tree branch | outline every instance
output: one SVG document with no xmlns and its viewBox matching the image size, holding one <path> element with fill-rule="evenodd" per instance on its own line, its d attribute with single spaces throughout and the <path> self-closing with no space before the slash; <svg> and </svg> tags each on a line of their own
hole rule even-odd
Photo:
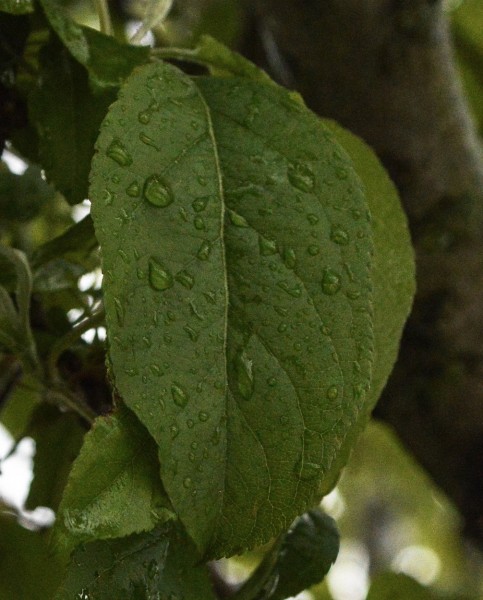
<svg viewBox="0 0 483 600">
<path fill-rule="evenodd" d="M 457 505 L 466 521 L 466 533 L 483 545 L 483 340 L 483 165 L 481 151 L 454 66 L 447 20 L 437 0 L 255 0 L 248 3 L 255 11 L 260 45 L 247 51 L 284 83 L 293 84 L 302 94 L 309 106 L 321 115 L 334 118 L 366 140 L 375 149 L 398 186 L 408 216 L 417 255 L 418 291 L 414 310 L 406 328 L 398 363 L 375 414 L 392 425 L 410 450 Z"/>
</svg>

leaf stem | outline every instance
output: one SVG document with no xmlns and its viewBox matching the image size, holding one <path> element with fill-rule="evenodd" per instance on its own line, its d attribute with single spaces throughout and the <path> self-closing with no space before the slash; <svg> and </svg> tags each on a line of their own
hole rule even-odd
<svg viewBox="0 0 483 600">
<path fill-rule="evenodd" d="M 100 31 L 107 35 L 113 35 L 113 30 L 112 23 L 108 6 L 107 0 L 95 0 L 95 4 L 97 12 L 99 19 Z"/>
</svg>

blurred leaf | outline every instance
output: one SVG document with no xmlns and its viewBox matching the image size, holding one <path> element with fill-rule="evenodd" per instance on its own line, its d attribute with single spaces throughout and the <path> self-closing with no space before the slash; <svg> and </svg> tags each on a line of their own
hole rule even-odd
<svg viewBox="0 0 483 600">
<path fill-rule="evenodd" d="M 34 269 L 54 259 L 65 257 L 72 259 L 79 256 L 79 263 L 82 264 L 85 257 L 89 255 L 98 245 L 97 241 L 95 237 L 94 228 L 90 215 L 88 215 L 77 223 L 72 226 L 59 236 L 47 242 L 38 248 L 32 257 L 32 265 Z"/>
<path fill-rule="evenodd" d="M 68 16 L 63 6 L 55 0 L 39 0 L 49 21 L 54 30 L 75 59 L 87 69 L 94 84 L 101 88 L 118 87 L 136 66 L 148 62 L 149 56 L 149 48 L 124 44 L 112 37 L 103 34 L 93 29 L 79 25 Z"/>
<path fill-rule="evenodd" d="M 94 152 L 94 143 L 97 136 L 100 124 L 114 96 L 113 92 L 94 95 L 90 90 L 85 69 L 73 60 L 57 40 L 53 40 L 40 51 L 40 76 L 38 88 L 30 95 L 29 102 L 31 116 L 40 136 L 39 149 L 41 161 L 48 178 L 65 197 L 70 204 L 76 204 L 87 198 L 90 163 Z"/>
<path fill-rule="evenodd" d="M 318 499 L 320 484 L 349 430 L 364 410 L 365 393 L 370 381 L 372 338 L 370 263 L 372 241 L 362 188 L 349 160 L 316 116 L 280 88 L 237 78 L 190 78 L 170 65 L 154 64 L 136 70 L 124 85 L 120 99 L 112 105 L 98 141 L 91 179 L 92 213 L 102 251 L 105 274 L 103 286 L 115 386 L 123 399 L 136 413 L 158 443 L 163 484 L 180 518 L 200 549 L 210 545 L 211 556 L 228 555 L 268 540 Z M 118 124 L 121 116 L 129 122 L 129 129 Z"/>
<path fill-rule="evenodd" d="M 174 0 L 147 0 L 144 7 L 144 17 L 141 25 L 131 40 L 132 43 L 139 43 L 150 30 L 159 25 L 161 25 L 166 18 L 171 9 Z"/>
<path fill-rule="evenodd" d="M 59 542 L 70 547 L 85 541 L 121 537 L 136 532 L 149 530 L 159 523 L 167 521 L 174 516 L 161 485 L 155 446 L 148 434 L 132 413 L 125 408 L 121 408 L 110 416 L 97 418 L 93 427 L 85 437 L 84 444 L 70 474 L 60 506 L 54 531 Z"/>
<path fill-rule="evenodd" d="M 55 190 L 42 179 L 40 170 L 36 167 L 30 167 L 21 175 L 17 175 L 8 171 L 0 171 L 0 218 L 13 221 L 22 222 L 26 222 L 37 216 L 45 203 L 53 198 Z"/>
<path fill-rule="evenodd" d="M 34 532 L 23 528 L 10 518 L 0 514 L 0 599 L 5 600 L 46 600 L 52 598 L 53 594 L 59 583 L 61 571 L 61 564 L 59 558 L 51 554 L 48 547 L 46 532 Z"/>
<path fill-rule="evenodd" d="M 423 586 L 413 579 L 405 574 L 388 573 L 384 573 L 375 577 L 368 593 L 366 600 L 437 600 L 442 597 L 434 595 L 428 588 Z M 449 597 L 445 596 L 446 600 L 451 600 Z"/>
<path fill-rule="evenodd" d="M 170 532 L 167 528 L 159 528 L 151 532 L 134 535 L 123 539 L 90 543 L 75 550 L 65 581 L 54 600 L 71 600 L 75 598 L 90 598 L 98 600 L 150 600 L 156 598 L 163 600 L 215 600 L 211 587 L 206 566 L 197 564 L 200 557 L 195 553 L 193 544 L 183 534 Z"/>
<path fill-rule="evenodd" d="M 240 4 L 239 0 L 213 0 L 203 5 L 204 9 L 201 14 L 201 18 L 195 29 L 194 34 L 195 39 L 202 35 L 208 35 L 227 46 L 234 47 L 242 34 L 245 14 Z"/>
<path fill-rule="evenodd" d="M 478 122 L 480 132 L 483 136 L 483 3 L 479 0 L 465 0 L 452 14 L 452 29 L 457 60 L 459 64 L 464 84 L 473 113 Z"/>
<path fill-rule="evenodd" d="M 79 277 L 86 272 L 86 269 L 80 265 L 59 258 L 52 260 L 46 264 L 42 265 L 35 273 L 34 284 L 34 290 L 37 292 L 50 292 L 73 288 L 77 289 Z"/>
<path fill-rule="evenodd" d="M 10 295 L 4 287 L 0 285 L 0 342 L 11 352 L 18 355 L 27 371 L 35 370 L 39 366 L 35 344 L 30 327 L 30 317 L 29 312 L 32 287 L 32 276 L 27 258 L 21 251 L 0 245 L 0 255 L 14 266 L 16 275 L 15 297 L 16 305 L 12 302 Z"/>
<path fill-rule="evenodd" d="M 364 185 L 369 209 L 372 216 L 371 223 L 374 244 L 373 289 L 375 358 L 371 386 L 365 412 L 365 418 L 360 419 L 358 428 L 354 428 L 348 436 L 341 452 L 333 463 L 324 490 L 325 494 L 333 487 L 360 431 L 364 428 L 392 370 L 398 354 L 400 340 L 404 325 L 411 308 L 415 291 L 415 270 L 414 255 L 406 217 L 401 205 L 395 186 L 372 149 L 361 139 L 332 121 L 324 120 L 325 124 L 353 161 L 354 166 Z"/>
<path fill-rule="evenodd" d="M 33 479 L 25 507 L 30 510 L 40 506 L 45 506 L 57 510 L 73 462 L 77 456 L 81 447 L 85 431 L 78 416 L 72 413 L 62 413 L 55 407 L 44 404 L 37 408 L 32 416 L 31 421 L 24 435 L 34 439 L 36 447 L 33 470 Z"/>
<path fill-rule="evenodd" d="M 25 432 L 29 424 L 34 411 L 42 399 L 42 390 L 37 380 L 30 376 L 24 375 L 19 383 L 14 388 L 6 403 L 2 408 L 0 415 L 0 421 L 8 430 L 15 442 L 18 442 L 21 438 L 25 436 Z"/>
<path fill-rule="evenodd" d="M 33 12 L 34 9 L 32 0 L 0 0 L 0 11 L 1 11 L 15 15 L 20 15 L 29 13 Z"/>
<path fill-rule="evenodd" d="M 335 522 L 328 516 L 318 509 L 314 509 L 299 517 L 281 540 L 269 552 L 255 572 L 234 596 L 232 600 L 282 600 L 296 595 L 321 581 L 325 576 L 336 559 L 339 551 L 339 535 Z"/>
</svg>

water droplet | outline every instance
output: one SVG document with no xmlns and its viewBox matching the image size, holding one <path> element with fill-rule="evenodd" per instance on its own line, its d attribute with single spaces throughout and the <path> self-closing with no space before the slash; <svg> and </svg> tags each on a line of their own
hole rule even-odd
<svg viewBox="0 0 483 600">
<path fill-rule="evenodd" d="M 191 487 L 192 485 L 192 479 L 188 477 L 186 477 L 183 482 L 183 486 L 187 489 Z"/>
<path fill-rule="evenodd" d="M 204 240 L 201 245 L 197 253 L 198 260 L 199 259 L 205 261 L 209 258 L 212 248 L 210 242 L 206 240 Z"/>
<path fill-rule="evenodd" d="M 235 226 L 238 227 L 245 228 L 249 227 L 249 225 L 247 221 L 244 217 L 233 211 L 230 211 L 229 214 L 231 223 Z"/>
<path fill-rule="evenodd" d="M 351 300 L 357 300 L 360 296 L 361 295 L 360 291 L 356 290 L 349 290 L 346 294 L 347 297 Z"/>
<path fill-rule="evenodd" d="M 131 165 L 133 161 L 131 156 L 122 142 L 118 139 L 114 139 L 109 146 L 106 152 L 107 156 L 111 158 L 121 166 L 127 166 Z"/>
<path fill-rule="evenodd" d="M 275 386 L 277 382 L 276 378 L 272 377 L 268 379 L 267 378 L 267 383 L 270 387 L 274 387 Z"/>
<path fill-rule="evenodd" d="M 333 242 L 339 245 L 346 245 L 350 242 L 349 236 L 346 230 L 340 226 L 332 226 L 331 231 L 330 237 Z"/>
<path fill-rule="evenodd" d="M 151 117 L 151 113 L 149 110 L 145 110 L 138 113 L 138 119 L 141 124 L 148 124 L 150 121 Z"/>
<path fill-rule="evenodd" d="M 188 403 L 189 399 L 187 395 L 183 389 L 177 384 L 173 383 L 171 387 L 171 393 L 174 401 L 177 406 L 184 408 Z"/>
<path fill-rule="evenodd" d="M 337 386 L 332 386 L 330 387 L 329 387 L 326 394 L 328 399 L 333 400 L 337 399 L 337 398 L 339 394 Z"/>
<path fill-rule="evenodd" d="M 309 192 L 313 190 L 315 183 L 315 177 L 310 167 L 302 162 L 295 162 L 297 163 L 290 164 L 288 168 L 287 175 L 290 182 L 295 188 L 305 192 Z"/>
<path fill-rule="evenodd" d="M 209 417 L 208 413 L 201 411 L 198 416 L 198 417 L 201 422 L 205 422 L 207 421 Z"/>
<path fill-rule="evenodd" d="M 279 421 L 281 424 L 282 425 L 287 425 L 289 421 L 289 419 L 286 415 L 282 415 L 281 417 L 280 415 Z"/>
<path fill-rule="evenodd" d="M 194 218 L 194 227 L 198 230 L 204 230 L 205 228 L 205 223 L 202 217 L 198 216 Z"/>
<path fill-rule="evenodd" d="M 131 197 L 139 197 L 141 192 L 140 186 L 137 181 L 134 180 L 128 187 L 126 190 L 127 195 Z"/>
<path fill-rule="evenodd" d="M 151 258 L 149 262 L 149 281 L 152 288 L 159 291 L 163 291 L 173 286 L 173 280 L 172 276 L 159 262 L 152 258 Z"/>
<path fill-rule="evenodd" d="M 173 439 L 177 437 L 179 433 L 179 428 L 176 424 L 172 424 L 170 427 L 170 431 L 171 439 Z"/>
<path fill-rule="evenodd" d="M 192 203 L 193 210 L 196 212 L 201 212 L 205 210 L 208 202 L 210 198 L 209 196 L 199 198 L 195 199 Z"/>
<path fill-rule="evenodd" d="M 184 330 L 188 335 L 191 340 L 191 341 L 195 342 L 198 340 L 199 336 L 199 332 L 198 332 L 188 325 L 187 325 L 183 327 Z"/>
<path fill-rule="evenodd" d="M 302 289 L 300 285 L 298 284 L 291 286 L 285 281 L 281 281 L 276 284 L 284 291 L 291 296 L 297 298 L 301 296 L 302 294 Z"/>
<path fill-rule="evenodd" d="M 318 245 L 314 244 L 310 245 L 309 245 L 307 249 L 308 253 L 312 256 L 316 256 L 320 252 L 320 248 Z"/>
<path fill-rule="evenodd" d="M 241 395 L 245 400 L 249 400 L 253 396 L 254 383 L 252 367 L 253 367 L 253 362 L 248 358 L 243 350 L 237 353 L 234 361 L 237 378 L 237 388 Z"/>
<path fill-rule="evenodd" d="M 188 289 L 192 289 L 194 285 L 195 282 L 193 276 L 189 274 L 186 270 L 183 270 L 176 274 L 175 279 L 182 285 L 186 288 Z"/>
<path fill-rule="evenodd" d="M 277 329 L 279 333 L 285 332 L 287 329 L 287 324 L 285 323 L 280 323 Z"/>
<path fill-rule="evenodd" d="M 160 150 L 160 148 L 152 138 L 145 134 L 146 133 L 140 132 L 139 137 L 140 141 L 149 146 L 152 147 L 158 151 Z"/>
<path fill-rule="evenodd" d="M 103 196 L 104 204 L 107 206 L 112 204 L 115 196 L 112 192 L 106 189 L 103 194 Z"/>
<path fill-rule="evenodd" d="M 148 202 L 157 207 L 166 207 L 172 203 L 173 201 L 172 193 L 164 182 L 157 175 L 153 175 L 146 180 L 144 187 L 144 196 Z"/>
<path fill-rule="evenodd" d="M 296 263 L 296 256 L 295 251 L 291 248 L 288 247 L 284 249 L 283 258 L 284 258 L 284 262 L 287 268 L 292 269 L 295 267 Z"/>
<path fill-rule="evenodd" d="M 319 217 L 316 215 L 311 213 L 307 215 L 307 219 L 311 225 L 314 225 L 318 223 L 319 221 Z"/>
<path fill-rule="evenodd" d="M 121 302 L 118 298 L 115 298 L 114 301 L 116 315 L 119 326 L 123 326 L 124 322 L 124 308 Z"/>
<path fill-rule="evenodd" d="M 262 256 L 266 256 L 273 255 L 277 253 L 277 245 L 275 241 L 270 239 L 265 238 L 264 236 L 260 235 L 259 238 L 259 251 Z"/>
<path fill-rule="evenodd" d="M 187 425 L 189 429 L 193 428 L 194 424 L 194 421 L 192 419 L 188 419 L 186 422 Z"/>
<path fill-rule="evenodd" d="M 338 273 L 331 269 L 327 267 L 324 271 L 321 283 L 323 293 L 330 295 L 334 295 L 340 290 L 341 286 L 341 279 Z"/>
</svg>

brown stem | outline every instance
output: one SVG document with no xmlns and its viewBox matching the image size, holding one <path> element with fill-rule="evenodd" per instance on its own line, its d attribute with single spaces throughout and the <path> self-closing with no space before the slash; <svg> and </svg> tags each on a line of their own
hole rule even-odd
<svg viewBox="0 0 483 600">
<path fill-rule="evenodd" d="M 376 150 L 398 186 L 408 216 L 417 255 L 418 291 L 414 311 L 407 325 L 397 366 L 375 414 L 393 426 L 403 441 L 460 509 L 469 535 L 483 545 L 483 344 L 483 165 L 481 151 L 454 66 L 447 20 L 437 0 L 252 0 L 261 44 L 250 49 L 258 60 L 264 50 L 264 62 L 281 81 L 294 84 L 314 111 L 335 119 L 365 139 Z"/>
</svg>

